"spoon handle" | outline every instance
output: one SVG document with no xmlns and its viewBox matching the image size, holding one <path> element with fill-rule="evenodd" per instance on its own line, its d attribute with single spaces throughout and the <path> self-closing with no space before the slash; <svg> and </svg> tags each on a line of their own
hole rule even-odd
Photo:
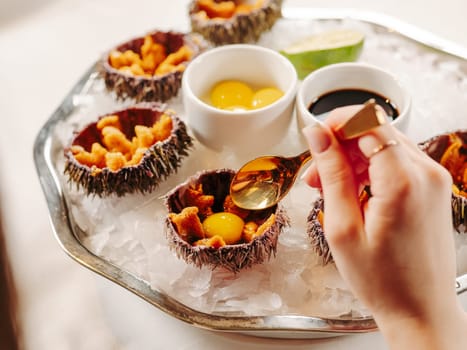
<svg viewBox="0 0 467 350">
<path fill-rule="evenodd" d="M 342 140 L 352 139 L 362 135 L 364 133 L 373 128 L 384 124 L 386 121 L 384 117 L 379 110 L 376 109 L 376 102 L 372 99 L 364 103 L 364 107 L 342 125 L 338 126 L 336 130 L 337 136 Z M 306 150 L 294 158 L 299 164 L 303 164 L 312 158 L 310 151 Z"/>
<path fill-rule="evenodd" d="M 374 99 L 371 99 L 364 103 L 363 109 L 361 109 L 343 124 L 337 127 L 335 131 L 338 138 L 342 140 L 346 140 L 353 139 L 362 135 L 366 133 L 370 130 L 387 122 L 385 117 L 382 111 L 376 108 L 376 103 Z"/>
<path fill-rule="evenodd" d="M 295 157 L 301 162 L 299 163 L 304 163 L 308 161 L 312 158 L 311 152 L 308 149 L 297 156 Z"/>
</svg>

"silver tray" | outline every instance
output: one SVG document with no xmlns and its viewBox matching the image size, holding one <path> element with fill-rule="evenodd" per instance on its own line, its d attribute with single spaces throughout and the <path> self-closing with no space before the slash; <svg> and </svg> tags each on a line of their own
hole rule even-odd
<svg viewBox="0 0 467 350">
<path fill-rule="evenodd" d="M 312 338 L 329 337 L 352 333 L 361 333 L 374 331 L 378 328 L 371 316 L 354 316 L 350 314 L 333 317 L 316 317 L 297 314 L 281 314 L 250 316 L 202 312 L 183 303 L 150 284 L 139 276 L 92 252 L 82 244 L 82 231 L 70 209 L 72 204 L 68 201 L 62 177 L 62 171 L 57 165 L 57 157 L 61 156 L 57 148 L 56 131 L 60 124 L 68 119 L 80 104 L 85 103 L 87 90 L 96 81 L 96 66 L 92 65 L 75 85 L 39 132 L 34 144 L 34 158 L 38 174 L 47 203 L 54 233 L 63 250 L 74 260 L 98 274 L 125 288 L 167 314 L 198 327 L 218 331 L 234 332 L 259 336 L 283 338 Z M 415 52 L 430 56 L 431 64 L 439 69 L 450 70 L 460 84 L 467 84 L 467 49 L 443 40 L 409 25 L 379 14 L 350 10 L 299 8 L 284 8 L 283 13 L 285 21 L 305 21 L 331 27 L 348 21 L 371 28 L 375 36 L 382 35 L 393 38 L 387 45 L 394 45 L 394 55 L 408 54 L 397 50 L 398 40 Z M 435 127 L 420 134 L 413 129 L 412 136 L 420 141 L 443 131 Z M 457 278 L 457 294 L 467 291 L 467 274 Z M 467 128 L 466 117 L 459 119 L 459 125 L 455 123 L 442 125 L 448 129 L 456 126 Z M 281 42 L 269 41 L 267 35 L 264 44 L 271 47 L 280 46 Z"/>
</svg>

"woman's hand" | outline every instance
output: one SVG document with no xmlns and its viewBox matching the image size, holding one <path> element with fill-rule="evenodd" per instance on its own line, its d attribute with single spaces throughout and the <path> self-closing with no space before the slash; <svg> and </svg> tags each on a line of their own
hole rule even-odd
<svg viewBox="0 0 467 350">
<path fill-rule="evenodd" d="M 422 152 L 401 133 L 388 124 L 379 127 L 356 140 L 340 142 L 332 131 L 358 110 L 359 106 L 350 106 L 332 111 L 324 125 L 308 127 L 303 131 L 315 160 L 305 174 L 305 179 L 310 186 L 322 188 L 325 207 L 324 230 L 338 269 L 357 297 L 370 308 L 380 328 L 392 345 L 399 349 L 467 349 L 467 324 L 466 317 L 458 303 L 455 291 L 455 248 L 452 235 L 451 208 L 450 204 L 452 179 L 448 172 Z M 372 195 L 362 210 L 359 200 L 359 194 L 363 187 L 369 183 Z M 417 346 L 416 340 L 425 341 Z"/>
</svg>

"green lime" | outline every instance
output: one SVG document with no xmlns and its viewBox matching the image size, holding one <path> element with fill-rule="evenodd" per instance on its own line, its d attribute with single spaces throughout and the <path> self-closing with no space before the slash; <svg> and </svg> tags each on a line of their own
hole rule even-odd
<svg viewBox="0 0 467 350">
<path fill-rule="evenodd" d="M 334 31 L 325 32 L 311 36 L 302 41 L 296 43 L 285 49 L 279 52 L 289 59 L 296 68 L 299 78 L 303 79 L 311 72 L 321 67 L 334 63 L 354 61 L 357 60 L 362 50 L 364 42 L 364 34 L 354 30 L 332 30 Z"/>
</svg>

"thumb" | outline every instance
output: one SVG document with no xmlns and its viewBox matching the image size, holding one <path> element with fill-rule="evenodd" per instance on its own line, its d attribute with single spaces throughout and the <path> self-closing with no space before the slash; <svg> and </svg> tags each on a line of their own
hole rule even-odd
<svg viewBox="0 0 467 350">
<path fill-rule="evenodd" d="M 363 221 L 360 206 L 358 192 L 358 183 L 347 155 L 341 145 L 328 126 L 321 124 L 317 124 L 303 129 L 303 133 L 309 145 L 319 176 L 322 188 L 325 206 L 325 231 L 329 241 L 336 239 L 347 237 L 352 237 L 351 233 L 356 233 L 360 232 L 363 225 Z"/>
</svg>

